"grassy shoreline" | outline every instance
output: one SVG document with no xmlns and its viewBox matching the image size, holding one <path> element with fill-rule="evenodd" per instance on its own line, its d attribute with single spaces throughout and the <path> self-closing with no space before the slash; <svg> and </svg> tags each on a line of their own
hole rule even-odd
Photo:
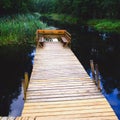
<svg viewBox="0 0 120 120">
<path fill-rule="evenodd" d="M 35 14 L 31 15 L 33 14 L 23 14 L 21 15 L 8 16 L 6 17 L 0 18 L 0 46 L 2 45 L 17 44 L 32 43 L 32 44 L 36 42 L 35 41 L 34 39 L 35 37 L 35 33 L 37 29 L 44 29 L 47 25 L 41 21 L 39 19 L 39 15 Z"/>
<path fill-rule="evenodd" d="M 47 26 L 47 24 L 46 24 L 41 21 L 40 20 L 40 15 L 39 13 L 35 13 L 33 14 L 25 14 L 10 16 L 0 18 L 0 47 L 1 45 L 18 44 L 23 44 L 27 43 L 34 44 L 35 42 L 35 33 L 37 29 L 45 29 Z M 102 19 L 94 19 L 86 21 L 81 21 L 80 19 L 73 17 L 69 15 L 63 14 L 58 14 L 55 13 L 51 14 L 46 14 L 42 15 L 53 20 L 55 20 L 61 23 L 66 24 L 81 26 L 82 24 L 85 25 L 89 26 L 100 32 L 115 33 L 116 33 L 120 34 L 120 20 Z"/>
<path fill-rule="evenodd" d="M 119 33 L 120 35 L 120 20 L 105 19 L 104 19 L 92 19 L 94 20 L 89 20 L 87 23 L 87 25 L 92 27 L 96 30 L 100 32 L 114 33 Z"/>
<path fill-rule="evenodd" d="M 85 21 L 87 20 L 82 20 L 79 18 L 71 16 L 66 14 L 61 14 L 54 13 L 50 14 L 43 14 L 43 16 L 48 17 L 46 18 L 51 19 L 59 22 L 64 24 L 68 23 L 67 24 L 76 25 L 80 26 L 78 25 L 86 25 L 91 27 L 100 32 L 116 33 L 120 33 L 120 20 L 108 19 L 92 19 Z"/>
</svg>

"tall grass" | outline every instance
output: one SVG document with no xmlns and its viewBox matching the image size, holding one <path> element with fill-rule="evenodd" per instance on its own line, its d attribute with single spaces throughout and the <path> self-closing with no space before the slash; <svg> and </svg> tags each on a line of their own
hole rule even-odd
<svg viewBox="0 0 120 120">
<path fill-rule="evenodd" d="M 31 15 L 32 14 L 23 14 L 21 15 L 9 16 L 2 18 L 0 18 L 0 45 L 12 44 L 16 43 L 18 44 L 25 43 L 34 43 L 35 33 L 37 29 L 44 29 L 47 25 L 40 21 L 39 19 L 39 15 L 35 14 Z"/>
</svg>

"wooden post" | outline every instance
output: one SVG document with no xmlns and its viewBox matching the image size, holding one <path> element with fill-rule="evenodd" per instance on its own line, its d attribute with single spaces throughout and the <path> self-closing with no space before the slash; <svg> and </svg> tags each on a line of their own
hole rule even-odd
<svg viewBox="0 0 120 120">
<path fill-rule="evenodd" d="M 22 84 L 24 95 L 24 101 L 26 98 L 26 88 L 25 83 L 25 79 L 22 80 Z"/>
<path fill-rule="evenodd" d="M 38 45 L 39 37 L 39 33 L 40 32 L 36 31 L 36 47 Z"/>
<path fill-rule="evenodd" d="M 95 67 L 96 71 L 96 79 L 97 85 L 99 90 L 101 90 L 100 86 L 100 82 L 99 75 L 98 65 L 96 63 Z"/>
<path fill-rule="evenodd" d="M 24 101 L 26 98 L 26 93 L 28 86 L 28 79 L 29 81 L 28 77 L 28 73 L 26 72 L 25 72 L 23 81 L 22 82 L 24 93 Z"/>
<path fill-rule="evenodd" d="M 28 74 L 29 73 L 25 72 L 24 76 L 26 88 L 26 91 L 28 87 L 28 83 L 29 77 L 28 79 Z"/>
<path fill-rule="evenodd" d="M 96 85 L 95 76 L 95 71 L 94 64 L 93 60 L 90 60 L 90 64 L 92 73 L 92 78 Z"/>
</svg>

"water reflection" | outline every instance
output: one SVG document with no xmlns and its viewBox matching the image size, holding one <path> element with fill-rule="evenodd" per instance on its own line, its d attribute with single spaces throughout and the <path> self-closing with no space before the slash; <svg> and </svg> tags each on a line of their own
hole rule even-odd
<svg viewBox="0 0 120 120">
<path fill-rule="evenodd" d="M 111 93 L 107 94 L 106 92 L 103 92 L 104 95 L 109 102 L 112 107 L 115 111 L 115 112 L 119 119 L 120 119 L 120 97 L 119 99 L 120 91 L 116 88 L 114 89 L 113 89 Z"/>
<path fill-rule="evenodd" d="M 23 95 L 21 91 L 21 83 L 24 76 L 24 73 L 27 72 L 29 73 L 29 77 L 30 76 L 32 68 L 32 62 L 34 55 L 35 54 L 30 55 L 34 49 L 34 47 L 30 45 L 11 45 L 7 46 L 0 46 L 0 82 L 0 116 L 8 116 L 9 114 L 13 116 L 18 116 L 22 113 L 21 112 L 23 105 Z"/>
<path fill-rule="evenodd" d="M 12 102 L 10 106 L 9 116 L 14 116 L 15 117 L 20 116 L 24 105 L 24 102 L 23 97 L 24 99 L 23 90 L 21 86 L 19 89 L 19 96 L 18 94 L 17 98 L 12 99 Z M 14 94 L 15 94 L 15 93 L 14 92 Z"/>
<path fill-rule="evenodd" d="M 104 40 L 105 40 L 109 38 L 109 34 L 105 33 L 100 33 L 99 35 L 103 41 Z"/>
<path fill-rule="evenodd" d="M 113 82 L 114 81 L 109 81 L 114 79 L 110 78 L 112 79 L 105 79 L 104 81 L 104 79 L 101 75 L 100 73 L 100 85 L 101 91 L 102 93 L 109 102 L 109 103 L 114 110 L 119 119 L 120 119 L 120 90 L 119 89 L 114 87 Z M 91 69 L 88 69 L 87 72 L 91 78 L 92 81 L 92 74 Z M 106 82 L 109 82 L 107 81 L 111 82 L 111 84 Z"/>
</svg>

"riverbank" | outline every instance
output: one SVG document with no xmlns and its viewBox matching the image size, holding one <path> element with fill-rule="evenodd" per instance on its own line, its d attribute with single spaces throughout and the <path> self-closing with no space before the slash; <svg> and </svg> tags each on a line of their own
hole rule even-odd
<svg viewBox="0 0 120 120">
<path fill-rule="evenodd" d="M 87 21 L 87 25 L 92 27 L 96 30 L 100 32 L 114 33 L 119 33 L 120 35 L 120 20 L 105 19 L 104 19 L 92 19 L 94 20 L 89 20 Z"/>
<path fill-rule="evenodd" d="M 38 13 L 34 13 L 32 14 L 28 14 L 14 15 L 0 18 L 0 46 L 4 45 L 17 44 L 23 44 L 25 43 L 30 44 L 28 43 L 33 44 L 35 43 L 35 33 L 37 29 L 45 29 L 47 26 L 47 24 L 42 22 L 40 18 L 42 16 Z M 120 34 L 120 20 L 101 19 L 95 19 L 84 21 L 79 18 L 75 17 L 65 14 L 59 14 L 53 13 L 51 14 L 44 14 L 43 13 L 42 18 L 43 16 L 51 20 L 59 22 L 61 24 L 66 24 L 72 26 L 80 26 L 82 25 L 90 27 L 99 32 L 108 33 L 115 33 Z"/>
<path fill-rule="evenodd" d="M 83 20 L 79 18 L 65 14 L 59 14 L 54 13 L 50 14 L 45 14 L 41 15 L 49 19 L 60 22 L 60 23 L 65 24 L 75 25 L 79 26 L 82 25 L 90 27 L 99 32 L 116 33 L 120 33 L 120 20 L 110 19 L 97 19 Z"/>
<path fill-rule="evenodd" d="M 42 29 L 46 28 L 47 25 L 41 21 L 39 20 L 40 14 L 36 13 L 32 14 L 21 14 L 4 17 L 0 18 L 0 46 L 5 45 L 13 44 L 17 44 L 32 43 L 32 44 L 35 43 L 35 33 L 37 29 Z"/>
</svg>

